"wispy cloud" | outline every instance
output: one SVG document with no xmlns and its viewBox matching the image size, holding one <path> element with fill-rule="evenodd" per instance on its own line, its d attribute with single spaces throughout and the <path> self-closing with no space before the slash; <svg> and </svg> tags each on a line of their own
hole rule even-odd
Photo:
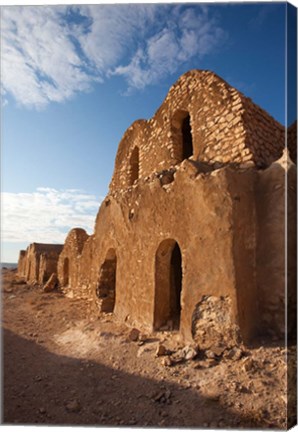
<svg viewBox="0 0 298 432">
<path fill-rule="evenodd" d="M 2 92 L 11 94 L 20 104 L 40 108 L 45 106 L 50 102 L 60 102 L 70 99 L 78 92 L 90 90 L 95 82 L 101 82 L 116 74 L 124 77 L 129 88 L 141 89 L 162 79 L 173 73 L 187 61 L 197 58 L 199 67 L 201 58 L 211 53 L 227 36 L 207 7 L 196 5 L 164 5 L 121 4 L 117 5 L 2 7 L 1 31 Z"/>
<path fill-rule="evenodd" d="M 280 7 L 282 5 L 278 4 L 274 4 L 274 2 L 271 2 L 268 6 L 268 4 L 264 5 L 260 8 L 259 9 L 256 15 L 248 22 L 248 26 L 254 31 L 261 30 L 264 25 L 265 22 L 272 13 L 276 12 L 276 7 Z"/>
<path fill-rule="evenodd" d="M 168 75 L 176 72 L 181 65 L 196 56 L 199 66 L 201 58 L 210 53 L 227 38 L 227 34 L 223 29 L 219 27 L 215 18 L 209 16 L 208 8 L 204 7 L 191 7 L 181 11 L 180 8 L 172 9 L 172 13 L 167 18 L 164 26 L 152 36 L 145 40 L 142 48 L 139 48 L 133 56 L 129 64 L 116 67 L 113 73 L 124 76 L 128 82 L 129 88 L 137 88 L 141 89 L 150 84 L 154 84 Z"/>
<path fill-rule="evenodd" d="M 79 227 L 83 228 L 90 234 L 93 232 L 95 217 L 100 205 L 101 199 L 97 199 L 95 196 L 76 189 L 58 190 L 51 188 L 45 188 L 41 187 L 32 193 L 2 193 L 2 240 L 5 242 L 34 242 L 63 243 L 69 230 L 74 227 Z"/>
</svg>

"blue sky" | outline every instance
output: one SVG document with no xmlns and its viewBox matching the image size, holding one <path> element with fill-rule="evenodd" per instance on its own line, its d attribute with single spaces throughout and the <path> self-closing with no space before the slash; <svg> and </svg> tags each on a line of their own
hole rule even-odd
<svg viewBox="0 0 298 432">
<path fill-rule="evenodd" d="M 180 75 L 190 69 L 211 69 L 265 109 L 279 121 L 285 123 L 284 101 L 285 57 L 285 3 L 264 3 L 182 4 L 59 6 L 3 7 L 1 21 L 2 111 L 2 261 L 16 262 L 19 250 L 34 241 L 49 242 L 62 242 L 71 227 L 80 226 L 92 232 L 96 213 L 102 199 L 107 193 L 114 166 L 114 160 L 119 142 L 124 132 L 135 119 L 151 117 L 160 105 L 170 87 Z"/>
</svg>

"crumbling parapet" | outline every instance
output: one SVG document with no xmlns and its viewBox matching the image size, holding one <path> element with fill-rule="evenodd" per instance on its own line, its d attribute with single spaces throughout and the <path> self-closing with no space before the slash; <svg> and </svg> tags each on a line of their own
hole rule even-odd
<svg viewBox="0 0 298 432">
<path fill-rule="evenodd" d="M 18 265 L 18 274 L 23 277 L 28 283 L 32 283 L 43 284 L 50 276 L 54 272 L 56 272 L 57 263 L 60 252 L 61 253 L 63 245 L 53 244 L 33 243 L 28 246 L 27 251 L 21 251 L 19 260 Z"/>
</svg>

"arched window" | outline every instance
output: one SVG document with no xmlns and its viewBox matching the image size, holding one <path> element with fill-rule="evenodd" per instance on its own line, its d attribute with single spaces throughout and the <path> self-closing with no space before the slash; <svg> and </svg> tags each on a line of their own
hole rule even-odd
<svg viewBox="0 0 298 432">
<path fill-rule="evenodd" d="M 182 162 L 185 159 L 187 159 L 193 155 L 193 144 L 190 115 L 188 111 L 178 110 L 174 115 L 172 119 L 172 132 L 174 151 L 178 163 Z"/>
<path fill-rule="evenodd" d="M 181 302 L 182 280 L 182 258 L 180 248 L 177 242 L 172 239 L 167 239 L 160 244 L 157 250 L 155 260 L 155 294 L 154 317 L 154 328 L 158 329 L 165 325 L 173 329 L 179 329 L 180 324 Z"/>
<path fill-rule="evenodd" d="M 129 180 L 129 184 L 130 186 L 133 185 L 136 180 L 138 180 L 139 176 L 139 148 L 136 146 L 133 150 L 130 159 L 130 165 Z"/>
<path fill-rule="evenodd" d="M 183 160 L 188 158 L 193 155 L 193 149 L 192 136 L 190 122 L 190 117 L 188 113 L 187 116 L 183 119 L 181 128 L 182 132 L 182 151 L 183 155 L 182 156 Z"/>
</svg>

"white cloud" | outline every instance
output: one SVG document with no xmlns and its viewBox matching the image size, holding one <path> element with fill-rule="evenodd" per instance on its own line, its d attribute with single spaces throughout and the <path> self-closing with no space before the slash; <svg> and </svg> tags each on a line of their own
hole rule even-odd
<svg viewBox="0 0 298 432">
<path fill-rule="evenodd" d="M 75 227 L 79 227 L 84 228 L 90 235 L 94 230 L 95 218 L 101 202 L 95 196 L 76 189 L 58 190 L 51 188 L 45 188 L 39 187 L 34 193 L 2 193 L 2 242 L 29 242 L 63 243 L 69 230 Z"/>
<path fill-rule="evenodd" d="M 70 99 L 78 92 L 90 90 L 94 82 L 101 82 L 114 74 L 123 76 L 131 88 L 143 88 L 147 85 L 152 84 L 176 71 L 180 65 L 196 57 L 199 59 L 213 51 L 225 34 L 213 17 L 209 15 L 208 8 L 197 6 L 166 5 L 118 4 L 119 5 L 3 7 L 1 19 L 1 43 L 2 91 L 10 94 L 21 104 L 38 108 L 46 106 L 50 102 L 60 102 Z"/>
<path fill-rule="evenodd" d="M 130 88 L 143 88 L 148 85 L 157 83 L 160 80 L 177 71 L 182 64 L 192 59 L 197 58 L 198 68 L 202 58 L 216 49 L 216 47 L 225 41 L 227 37 L 227 33 L 218 26 L 217 22 L 214 18 L 210 17 L 207 7 L 197 8 L 189 8 L 178 14 L 176 9 L 173 9 L 171 16 L 167 16 L 167 21 L 162 29 L 146 40 L 143 48 L 138 50 L 132 58 L 129 64 L 125 66 L 121 65 L 115 68 L 113 73 L 119 75 L 123 75 L 126 79 Z"/>
</svg>

